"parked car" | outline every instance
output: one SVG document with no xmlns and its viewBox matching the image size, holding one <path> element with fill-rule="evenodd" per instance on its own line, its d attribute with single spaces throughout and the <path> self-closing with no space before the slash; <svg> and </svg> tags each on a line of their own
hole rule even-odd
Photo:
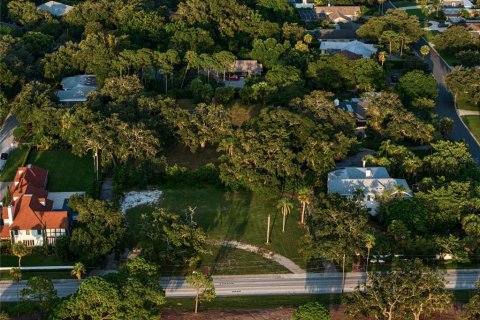
<svg viewBox="0 0 480 320">
<path fill-rule="evenodd" d="M 8 153 L 1 153 L 0 158 L 0 160 L 7 160 L 8 158 Z"/>
</svg>

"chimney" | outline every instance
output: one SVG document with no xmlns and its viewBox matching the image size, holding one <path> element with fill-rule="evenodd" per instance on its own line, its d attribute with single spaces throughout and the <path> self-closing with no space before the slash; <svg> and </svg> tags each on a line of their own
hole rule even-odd
<svg viewBox="0 0 480 320">
<path fill-rule="evenodd" d="M 45 206 L 46 205 L 46 201 L 45 198 L 39 198 L 39 201 L 41 205 Z"/>
<path fill-rule="evenodd" d="M 8 225 L 11 225 L 13 222 L 13 207 L 12 205 L 8 205 L 7 208 L 8 217 L 9 223 Z"/>
<path fill-rule="evenodd" d="M 372 176 L 372 171 L 370 169 L 366 169 L 366 177 L 368 178 Z"/>
</svg>

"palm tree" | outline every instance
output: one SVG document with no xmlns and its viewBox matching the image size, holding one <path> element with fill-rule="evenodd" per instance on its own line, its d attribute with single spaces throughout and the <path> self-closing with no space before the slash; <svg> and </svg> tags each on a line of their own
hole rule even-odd
<svg viewBox="0 0 480 320">
<path fill-rule="evenodd" d="M 16 243 L 15 242 L 12 246 L 12 253 L 16 256 L 18 257 L 18 268 L 21 269 L 21 261 L 22 257 L 27 255 L 30 254 L 31 249 L 24 244 L 20 242 Z"/>
<path fill-rule="evenodd" d="M 383 12 L 384 4 L 386 1 L 387 0 L 377 0 L 377 1 L 379 5 L 379 10 L 383 16 Z"/>
<path fill-rule="evenodd" d="M 308 188 L 303 188 L 298 191 L 297 199 L 302 205 L 301 224 L 304 224 L 305 222 L 305 210 L 307 205 L 310 204 L 312 193 Z"/>
<path fill-rule="evenodd" d="M 366 242 L 365 246 L 367 249 L 367 254 L 366 269 L 365 269 L 368 275 L 368 267 L 370 254 L 371 250 L 375 245 L 375 236 L 372 234 L 367 234 L 366 237 Z"/>
<path fill-rule="evenodd" d="M 424 45 L 420 48 L 420 52 L 424 58 L 430 53 L 430 47 L 428 45 Z"/>
<path fill-rule="evenodd" d="M 283 217 L 282 232 L 284 232 L 285 231 L 286 217 L 290 212 L 290 211 L 293 206 L 293 205 L 290 199 L 284 197 L 280 199 L 277 204 L 277 209 L 281 209 L 281 210 Z"/>
<path fill-rule="evenodd" d="M 85 275 L 86 273 L 86 269 L 83 263 L 79 262 L 78 262 L 76 263 L 75 263 L 74 267 L 71 272 L 71 275 L 77 278 L 78 281 L 80 281 L 82 277 L 82 275 Z"/>
<path fill-rule="evenodd" d="M 386 60 L 386 53 L 385 51 L 381 51 L 378 55 L 378 61 L 380 62 L 382 67 L 383 67 L 384 63 Z"/>
</svg>

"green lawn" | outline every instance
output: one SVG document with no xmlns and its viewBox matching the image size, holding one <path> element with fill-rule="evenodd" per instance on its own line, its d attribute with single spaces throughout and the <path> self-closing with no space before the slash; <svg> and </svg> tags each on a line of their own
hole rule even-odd
<svg viewBox="0 0 480 320">
<path fill-rule="evenodd" d="M 462 116 L 462 118 L 465 123 L 476 138 L 480 141 L 480 116 L 474 116 Z"/>
<path fill-rule="evenodd" d="M 50 255 L 48 256 L 36 254 L 31 254 L 33 255 L 28 255 L 22 258 L 22 266 L 44 266 L 67 265 L 71 265 L 71 262 L 64 262 L 55 255 Z M 8 255 L 0 255 L 0 267 L 18 267 L 18 259 L 16 256 Z"/>
<path fill-rule="evenodd" d="M 459 62 L 457 58 L 453 55 L 442 53 L 441 55 L 444 60 L 451 66 L 455 66 L 455 65 L 459 64 Z"/>
<path fill-rule="evenodd" d="M 27 162 L 47 169 L 49 172 L 47 187 L 48 191 L 53 192 L 61 192 L 84 191 L 91 195 L 93 194 L 95 185 L 94 184 L 94 176 L 93 161 L 90 156 L 80 157 L 75 156 L 69 151 L 37 151 L 35 150 L 31 152 Z"/>
<path fill-rule="evenodd" d="M 204 255 L 200 266 L 200 270 L 208 270 L 209 273 L 213 275 L 224 275 L 247 274 L 267 274 L 290 273 L 290 271 L 277 263 L 262 257 L 254 253 L 248 252 L 243 250 L 219 246 L 209 246 L 209 249 L 212 254 Z"/>
<path fill-rule="evenodd" d="M 17 170 L 17 168 L 21 166 L 24 160 L 24 159 L 27 155 L 28 149 L 20 148 L 16 149 L 10 153 L 4 168 L 1 172 L 0 175 L 0 181 L 5 182 L 13 181 L 14 178 Z"/>
<path fill-rule="evenodd" d="M 401 1 L 393 1 L 393 4 L 397 7 L 404 7 L 415 6 L 417 5 L 416 1 L 407 0 L 403 0 Z"/>
<path fill-rule="evenodd" d="M 27 280 L 31 278 L 31 277 L 38 276 L 50 279 L 73 279 L 73 278 L 68 270 L 64 270 L 62 271 L 22 271 L 22 280 Z M 1 273 L 0 271 L 0 280 L 12 280 L 10 275 L 9 272 L 2 271 Z"/>
<path fill-rule="evenodd" d="M 457 108 L 460 109 L 465 110 L 480 111 L 480 108 L 470 101 L 470 99 L 468 95 L 464 94 L 458 94 L 457 99 Z"/>
<path fill-rule="evenodd" d="M 248 192 L 226 192 L 218 189 L 206 187 L 201 189 L 188 188 L 163 190 L 162 200 L 159 205 L 168 210 L 183 214 L 188 207 L 196 208 L 195 218 L 198 224 L 204 229 L 211 240 L 235 240 L 269 249 L 277 253 L 288 257 L 301 266 L 305 266 L 305 262 L 298 251 L 301 245 L 301 238 L 306 231 L 298 224 L 299 216 L 299 211 L 295 207 L 287 218 L 286 231 L 282 234 L 282 215 L 276 208 L 276 198 L 268 195 Z M 141 232 L 139 224 L 140 215 L 147 210 L 152 210 L 152 206 L 135 207 L 127 212 L 127 220 L 135 235 Z M 271 241 L 269 245 L 265 244 L 267 217 L 269 213 L 272 218 Z M 237 260 L 243 259 L 236 251 L 235 256 Z M 221 261 L 228 261 L 228 256 Z M 242 255 L 252 256 L 243 252 Z M 262 269 L 258 266 L 257 271 Z"/>
<path fill-rule="evenodd" d="M 306 303 L 315 301 L 320 302 L 326 305 L 337 305 L 341 303 L 342 299 L 342 295 L 338 294 L 322 294 L 324 295 L 315 294 L 309 295 L 303 294 L 297 295 L 286 295 L 264 296 L 253 296 L 223 297 L 218 297 L 212 302 L 206 302 L 202 303 L 201 308 L 205 310 L 225 310 L 248 309 L 270 308 L 281 307 L 297 307 Z M 167 307 L 181 311 L 192 311 L 194 308 L 194 298 L 167 298 Z"/>
<path fill-rule="evenodd" d="M 420 19 L 425 19 L 426 17 L 420 8 L 416 9 L 410 9 L 405 11 L 410 15 L 414 15 L 418 17 Z"/>
<path fill-rule="evenodd" d="M 439 31 L 435 30 L 428 30 L 425 34 L 425 39 L 429 42 L 431 42 L 436 35 L 440 33 Z"/>
</svg>

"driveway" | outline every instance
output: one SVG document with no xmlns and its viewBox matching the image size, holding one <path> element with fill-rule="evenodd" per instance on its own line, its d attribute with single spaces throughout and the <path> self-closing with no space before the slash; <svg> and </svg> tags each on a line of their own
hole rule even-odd
<svg viewBox="0 0 480 320">
<path fill-rule="evenodd" d="M 473 157 L 479 166 L 480 164 L 480 146 L 475 140 L 470 132 L 457 113 L 452 95 L 447 91 L 444 79 L 447 74 L 451 71 L 449 67 L 435 50 L 430 50 L 429 55 L 425 57 L 426 61 L 431 67 L 433 75 L 436 80 L 439 92 L 436 102 L 435 112 L 440 118 L 447 117 L 451 118 L 454 122 L 454 127 L 452 132 L 449 137 L 454 140 L 462 140 L 466 142 Z M 419 53 L 421 46 L 429 44 L 423 37 L 417 44 L 412 47 Z"/>
</svg>

